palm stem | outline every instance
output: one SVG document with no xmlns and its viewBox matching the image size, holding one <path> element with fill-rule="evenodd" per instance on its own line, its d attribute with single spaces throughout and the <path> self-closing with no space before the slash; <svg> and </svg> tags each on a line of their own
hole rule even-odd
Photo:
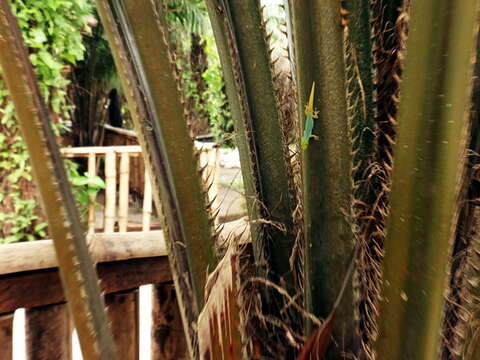
<svg viewBox="0 0 480 360">
<path fill-rule="evenodd" d="M 319 137 L 319 141 L 312 141 L 303 155 L 304 169 L 304 192 L 305 260 L 305 291 L 307 310 L 325 318 L 332 308 L 349 264 L 349 258 L 354 246 L 347 213 L 350 209 L 350 197 L 352 184 L 350 180 L 351 164 L 351 155 L 350 134 L 347 113 L 345 73 L 343 50 L 343 28 L 340 22 L 340 2 L 332 0 L 326 1 L 306 1 L 292 0 L 290 7 L 293 13 L 293 26 L 297 72 L 297 82 L 300 118 L 304 118 L 303 112 L 312 83 L 316 83 L 315 106 L 319 111 L 319 117 L 315 121 L 313 133 Z M 328 358 L 338 358 L 341 351 L 350 351 L 353 345 L 353 303 L 352 290 L 350 285 L 338 309 L 333 334 L 338 346 L 329 353 Z"/>
<path fill-rule="evenodd" d="M 258 0 L 234 1 L 208 0 L 207 5 L 224 73 L 228 97 L 236 130 L 236 142 L 239 149 L 249 215 L 252 222 L 253 246 L 257 264 L 264 266 L 275 275 L 286 278 L 288 289 L 293 290 L 293 283 L 289 261 L 294 242 L 292 213 L 294 208 L 289 186 L 287 165 L 282 140 L 282 133 L 273 84 L 267 45 Z"/>
<path fill-rule="evenodd" d="M 379 335 L 375 347 L 378 358 L 399 359 L 434 359 L 438 356 L 443 305 L 450 243 L 458 215 L 458 198 L 461 174 L 465 157 L 466 126 L 468 117 L 469 84 L 471 73 L 471 59 L 474 47 L 474 32 L 478 1 L 474 0 L 458 3 L 442 0 L 428 0 L 413 3 L 406 64 L 401 91 L 402 95 L 398 119 L 399 125 L 392 182 L 391 205 L 385 244 L 384 273 L 380 308 Z"/>
<path fill-rule="evenodd" d="M 215 249 L 210 220 L 208 216 L 205 194 L 200 181 L 197 159 L 189 132 L 178 82 L 174 74 L 174 67 L 166 40 L 167 35 L 162 10 L 152 0 L 110 2 L 106 0 L 98 0 L 98 9 L 105 27 L 127 99 L 136 131 L 139 137 L 147 167 L 151 175 L 154 188 L 154 199 L 158 209 L 162 209 L 165 223 L 164 225 L 170 262 L 191 357 L 197 356 L 195 323 L 204 301 L 204 290 L 208 272 L 213 270 L 216 264 Z"/>
</svg>

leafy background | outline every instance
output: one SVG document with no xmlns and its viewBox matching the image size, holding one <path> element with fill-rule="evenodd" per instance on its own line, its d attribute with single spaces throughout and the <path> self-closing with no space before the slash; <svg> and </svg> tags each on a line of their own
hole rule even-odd
<svg viewBox="0 0 480 360">
<path fill-rule="evenodd" d="M 116 88 L 122 93 L 107 43 L 92 0 L 13 0 L 11 4 L 13 12 L 17 18 L 39 82 L 40 90 L 52 115 L 53 123 L 60 145 L 67 139 L 73 139 L 69 143 L 75 145 L 98 145 L 92 135 L 92 129 L 99 128 L 104 120 L 100 113 L 108 100 L 108 90 Z M 204 2 L 199 0 L 168 0 L 171 15 L 168 19 L 176 48 L 186 98 L 193 125 L 200 129 L 195 135 L 203 133 L 213 134 L 220 143 L 226 146 L 232 146 L 231 135 L 233 125 L 226 100 L 220 64 Z M 0 243 L 34 240 L 48 237 L 48 230 L 37 201 L 29 163 L 29 157 L 16 120 L 14 108 L 3 83 L 0 72 Z M 104 184 L 99 177 L 89 179 L 84 173 L 84 168 L 67 159 L 65 163 L 82 215 L 86 212 L 90 194 L 104 189 Z M 121 110 L 124 120 L 124 127 L 130 128 L 128 110 L 124 103 Z M 95 110 L 93 119 L 89 119 L 92 106 Z M 198 68 L 194 66 L 199 62 L 204 62 Z M 83 139 L 79 140 L 78 132 L 82 133 Z"/>
<path fill-rule="evenodd" d="M 67 88 L 70 82 L 68 77 L 71 67 L 83 59 L 85 49 L 82 38 L 83 34 L 88 34 L 91 30 L 88 22 L 92 20 L 92 4 L 85 0 L 15 0 L 12 4 L 12 10 L 17 18 L 30 54 L 30 58 L 39 80 L 40 90 L 52 112 L 54 120 L 54 128 L 59 135 L 65 128 L 65 121 L 69 119 L 70 105 L 67 98 Z M 45 237 L 46 224 L 41 217 L 37 202 L 34 196 L 35 189 L 33 185 L 27 150 L 20 134 L 13 107 L 4 84 L 0 76 L 0 224 L 0 242 L 5 243 L 24 240 L 32 240 Z"/>
</svg>

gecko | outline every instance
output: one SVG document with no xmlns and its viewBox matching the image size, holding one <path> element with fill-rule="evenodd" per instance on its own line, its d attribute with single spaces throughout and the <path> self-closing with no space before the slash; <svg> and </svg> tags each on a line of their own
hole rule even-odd
<svg viewBox="0 0 480 360">
<path fill-rule="evenodd" d="M 304 133 L 301 140 L 301 145 L 302 149 L 307 150 L 310 138 L 318 140 L 318 136 L 312 134 L 313 127 L 314 123 L 313 119 L 318 119 L 318 111 L 313 109 L 314 96 L 315 86 L 315 82 L 313 82 L 308 103 L 306 106 L 305 111 L 306 121 L 305 119 Z"/>
</svg>

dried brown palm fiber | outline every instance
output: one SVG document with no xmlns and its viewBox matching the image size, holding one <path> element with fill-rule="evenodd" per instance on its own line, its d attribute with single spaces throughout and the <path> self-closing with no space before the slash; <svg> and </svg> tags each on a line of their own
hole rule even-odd
<svg viewBox="0 0 480 360">
<path fill-rule="evenodd" d="M 468 353 L 469 345 L 472 335 L 472 329 L 479 326 L 478 321 L 474 321 L 479 317 L 478 311 L 480 304 L 477 292 L 478 272 L 478 266 L 480 259 L 479 225 L 480 215 L 477 201 L 473 202 L 465 206 L 460 216 L 464 217 L 461 221 L 463 226 L 458 226 L 454 247 L 455 255 L 452 259 L 452 271 L 450 279 L 450 292 L 447 298 L 443 328 L 442 359 L 448 360 L 459 359 L 472 359 L 474 358 L 464 356 Z"/>
<path fill-rule="evenodd" d="M 385 236 L 385 224 L 388 211 L 388 197 L 390 189 L 390 176 L 393 164 L 393 152 L 403 58 L 407 34 L 408 16 L 410 0 L 385 1 L 381 0 L 371 0 L 370 10 L 373 53 L 373 71 L 375 114 L 375 129 L 372 129 L 375 137 L 375 149 L 371 159 L 361 164 L 354 162 L 353 171 L 359 171 L 359 176 L 354 185 L 354 193 L 360 187 L 368 194 L 363 201 L 354 194 L 355 198 L 352 207 L 353 222 L 357 222 L 355 231 L 357 240 L 361 245 L 357 262 L 357 272 L 354 280 L 358 302 L 358 325 L 357 330 L 360 337 L 360 350 L 356 357 L 363 359 L 376 359 L 371 345 L 377 335 L 377 307 L 382 274 L 383 244 Z M 357 142 L 366 134 L 360 133 Z"/>
<path fill-rule="evenodd" d="M 219 355 L 228 359 L 232 359 L 241 358 L 241 347 L 238 341 L 239 337 L 238 328 L 238 313 L 241 309 L 235 304 L 237 284 L 236 278 L 238 269 L 237 256 L 233 250 L 235 247 L 230 247 L 223 259 L 208 279 L 206 287 L 206 296 L 205 306 L 198 318 L 198 334 L 200 359 L 214 359 Z M 222 334 L 226 335 L 226 339 Z"/>
<path fill-rule="evenodd" d="M 255 340 L 255 328 L 252 323 L 253 315 L 257 310 L 254 298 L 258 292 L 253 286 L 249 286 L 246 281 L 254 272 L 254 263 L 251 244 L 246 244 L 241 234 L 231 239 L 230 244 L 223 258 L 208 278 L 205 290 L 205 305 L 198 319 L 199 359 L 239 359 L 254 358 L 258 344 Z"/>
</svg>

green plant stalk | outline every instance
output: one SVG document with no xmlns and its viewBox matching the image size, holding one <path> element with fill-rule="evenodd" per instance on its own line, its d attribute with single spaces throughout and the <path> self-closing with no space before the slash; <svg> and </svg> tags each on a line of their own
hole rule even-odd
<svg viewBox="0 0 480 360">
<path fill-rule="evenodd" d="M 116 352 L 112 335 L 108 326 L 104 303 L 93 264 L 89 255 L 83 230 L 63 165 L 63 160 L 60 154 L 52 128 L 49 113 L 42 100 L 27 52 L 23 44 L 21 32 L 15 19 L 11 13 L 9 2 L 3 0 L 0 4 L 0 62 L 5 80 L 16 109 L 18 119 L 30 155 L 30 159 L 36 182 L 40 191 L 43 205 L 49 225 L 49 231 L 53 239 L 59 265 L 59 270 L 65 295 L 78 335 L 84 359 L 116 359 Z"/>
<path fill-rule="evenodd" d="M 157 208 L 162 209 L 165 223 L 164 227 L 172 273 L 175 283 L 190 355 L 193 359 L 197 356 L 195 323 L 204 301 L 203 293 L 208 272 L 215 268 L 214 243 L 203 190 L 197 167 L 197 157 L 194 153 L 192 140 L 189 133 L 177 81 L 174 76 L 174 69 L 165 40 L 165 30 L 162 15 L 151 0 L 110 2 L 106 0 L 97 0 L 98 10 L 105 28 L 127 99 L 135 128 L 138 135 L 148 170 L 152 177 L 152 184 L 155 190 L 154 197 Z"/>
<path fill-rule="evenodd" d="M 248 210 L 252 225 L 254 255 L 258 264 L 267 263 L 267 267 L 274 275 L 284 277 L 290 290 L 294 290 L 289 261 L 294 242 L 292 213 L 294 209 L 289 187 L 287 165 L 282 143 L 282 133 L 274 90 L 268 50 L 258 1 L 254 0 L 237 1 L 229 0 L 207 0 L 207 6 L 219 53 L 225 79 L 227 93 L 234 122 L 236 137 L 236 143 L 239 149 Z M 285 231 L 280 230 L 278 226 L 273 226 L 265 223 L 258 223 L 258 220 L 273 222 L 285 227 Z"/>
<path fill-rule="evenodd" d="M 413 3 L 406 64 L 401 91 L 402 95 L 398 119 L 399 125 L 391 192 L 391 206 L 385 243 L 384 273 L 380 308 L 379 335 L 374 347 L 379 359 L 436 359 L 439 353 L 440 335 L 448 261 L 450 246 L 459 211 L 458 197 L 461 177 L 465 156 L 469 94 L 478 4 L 478 0 L 469 0 L 461 3 L 444 0 L 426 0 Z"/>
<path fill-rule="evenodd" d="M 291 0 L 297 73 L 297 83 L 300 115 L 302 115 L 313 80 L 317 89 L 314 105 L 319 111 L 319 117 L 315 122 L 313 133 L 319 137 L 319 141 L 311 141 L 307 151 L 303 152 L 304 174 L 305 275 L 305 293 L 307 310 L 325 318 L 331 310 L 345 275 L 354 245 L 347 215 L 350 209 L 351 179 L 351 154 L 350 135 L 347 113 L 344 60 L 343 53 L 343 29 L 340 23 L 340 2 L 333 0 L 319 2 L 311 0 L 307 1 Z M 340 351 L 352 351 L 353 335 L 353 305 L 352 290 L 349 286 L 338 310 L 333 332 L 333 336 L 339 347 L 330 352 L 329 358 L 338 358 Z M 307 323 L 307 333 L 311 333 L 311 325 Z"/>
</svg>

